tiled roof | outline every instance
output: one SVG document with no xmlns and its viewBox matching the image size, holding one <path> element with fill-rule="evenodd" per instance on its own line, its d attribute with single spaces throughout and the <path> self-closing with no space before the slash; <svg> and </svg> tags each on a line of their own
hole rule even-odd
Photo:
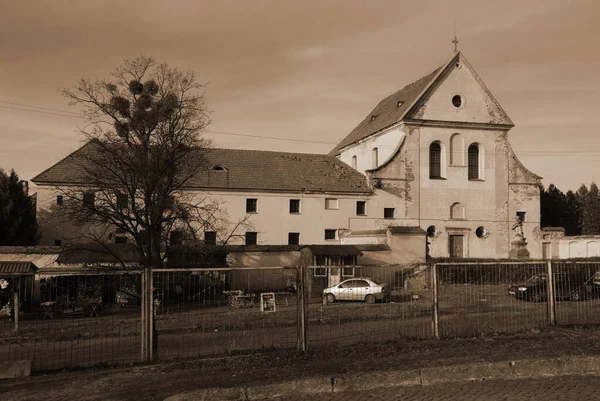
<svg viewBox="0 0 600 401">
<path fill-rule="evenodd" d="M 428 75 L 410 84 L 379 102 L 375 108 L 366 116 L 364 120 L 349 133 L 329 154 L 333 156 L 339 154 L 339 150 L 344 147 L 367 137 L 400 121 L 406 113 L 423 92 L 428 88 L 441 68 L 445 67 L 447 63 Z"/>
<path fill-rule="evenodd" d="M 4 261 L 0 261 L 0 277 L 5 276 L 15 276 L 34 275 L 38 268 L 31 262 Z"/>
<path fill-rule="evenodd" d="M 355 193 L 370 193 L 366 178 L 361 174 L 334 157 L 321 154 L 311 154 L 214 148 L 202 151 L 202 156 L 207 159 L 209 168 L 197 174 L 188 182 L 188 186 L 194 188 L 241 190 L 268 190 L 297 192 L 301 191 Z M 90 142 L 35 177 L 32 181 L 41 184 L 85 184 L 85 178 L 82 171 L 78 166 L 87 153 L 93 151 L 94 144 Z M 221 169 L 215 170 L 215 166 Z"/>
</svg>

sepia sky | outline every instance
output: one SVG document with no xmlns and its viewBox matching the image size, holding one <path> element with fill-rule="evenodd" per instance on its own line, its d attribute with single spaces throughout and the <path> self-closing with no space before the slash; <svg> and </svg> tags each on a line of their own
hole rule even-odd
<svg viewBox="0 0 600 401">
<path fill-rule="evenodd" d="M 103 78 L 125 59 L 148 55 L 182 69 L 195 70 L 200 81 L 208 83 L 206 103 L 213 112 L 209 136 L 214 138 L 215 146 L 300 152 L 326 153 L 359 123 L 379 100 L 439 67 L 452 53 L 453 24 L 455 20 L 459 47 L 516 125 L 509 133 L 510 142 L 523 164 L 544 178 L 544 185 L 555 184 L 564 191 L 592 181 L 600 182 L 600 4 L 597 0 L 422 0 L 416 1 L 384 0 L 229 0 L 131 1 L 123 0 L 65 1 L 4 0 L 0 9 L 0 168 L 17 170 L 22 179 L 30 179 L 78 147 L 82 139 L 76 130 L 85 126 L 56 89 L 73 86 L 78 78 Z M 227 135 L 213 131 L 255 136 L 275 137 L 279 140 Z"/>
</svg>

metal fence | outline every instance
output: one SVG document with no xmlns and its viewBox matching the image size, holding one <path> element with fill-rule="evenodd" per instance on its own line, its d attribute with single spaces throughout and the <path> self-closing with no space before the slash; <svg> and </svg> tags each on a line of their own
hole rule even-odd
<svg viewBox="0 0 600 401">
<path fill-rule="evenodd" d="M 84 270 L 62 275 L 38 275 L 32 283 L 20 285 L 19 315 L 0 317 L 0 360 L 31 360 L 34 370 L 50 370 L 97 365 L 122 365 L 150 359 L 144 351 L 144 338 L 153 338 L 152 359 L 168 360 L 279 348 L 310 348 L 410 339 L 483 336 L 535 331 L 550 324 L 600 324 L 600 262 L 596 261 L 443 262 L 420 266 L 315 266 L 288 268 L 154 269 L 151 302 L 153 324 L 146 325 L 142 306 L 144 275 L 141 271 L 117 271 L 92 274 Z M 385 286 L 385 295 L 370 298 L 371 290 L 346 284 L 347 279 L 361 285 Z M 0 308 L 15 310 L 12 295 L 0 300 Z M 355 294 L 346 300 L 340 291 Z M 142 331 L 153 331 L 144 337 Z"/>
</svg>

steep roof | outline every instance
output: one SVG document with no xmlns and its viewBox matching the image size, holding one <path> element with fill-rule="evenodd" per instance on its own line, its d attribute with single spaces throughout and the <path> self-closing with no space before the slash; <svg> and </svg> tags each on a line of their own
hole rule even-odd
<svg viewBox="0 0 600 401">
<path fill-rule="evenodd" d="M 326 155 L 250 150 L 212 148 L 197 151 L 208 161 L 208 169 L 198 172 L 188 183 L 189 188 L 232 190 L 256 190 L 302 192 L 371 193 L 364 176 L 334 157 Z M 92 142 L 89 142 L 31 180 L 38 184 L 64 185 L 69 184 L 85 184 L 85 178 L 80 164 L 89 153 L 94 151 Z"/>
<path fill-rule="evenodd" d="M 333 156 L 338 155 L 340 149 L 393 125 L 401 120 L 423 93 L 432 83 L 435 79 L 437 75 L 448 63 L 443 65 L 429 74 L 408 85 L 379 102 L 375 108 L 366 116 L 364 120 L 355 127 L 329 154 Z"/>
<path fill-rule="evenodd" d="M 36 265 L 31 262 L 11 261 L 0 261 L 0 276 L 17 276 L 34 275 L 38 269 Z"/>
</svg>

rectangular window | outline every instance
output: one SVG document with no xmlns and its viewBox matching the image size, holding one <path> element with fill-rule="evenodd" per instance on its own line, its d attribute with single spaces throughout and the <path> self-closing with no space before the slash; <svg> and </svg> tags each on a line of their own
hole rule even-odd
<svg viewBox="0 0 600 401">
<path fill-rule="evenodd" d="M 288 232 L 288 244 L 291 245 L 299 245 L 299 243 L 300 233 L 294 233 L 290 232 L 289 234 Z"/>
<path fill-rule="evenodd" d="M 336 238 L 336 231 L 338 230 L 332 229 L 325 229 L 325 240 L 335 240 Z"/>
<path fill-rule="evenodd" d="M 61 195 L 57 195 L 56 200 L 56 205 L 60 205 L 59 206 L 63 205 L 63 196 Z"/>
<path fill-rule="evenodd" d="M 384 218 L 389 219 L 395 218 L 394 217 L 395 208 L 384 208 Z"/>
<path fill-rule="evenodd" d="M 300 212 L 300 200 L 298 199 L 290 199 L 289 208 L 289 213 L 294 214 L 299 214 Z"/>
<path fill-rule="evenodd" d="M 315 265 L 319 266 L 323 266 L 327 264 L 326 257 L 323 255 L 316 255 L 314 261 Z"/>
<path fill-rule="evenodd" d="M 354 277 L 355 273 L 354 267 L 344 267 L 342 270 L 342 276 L 345 277 Z"/>
<path fill-rule="evenodd" d="M 325 201 L 325 208 L 328 209 L 337 210 L 339 207 L 339 203 L 337 198 L 326 198 Z"/>
<path fill-rule="evenodd" d="M 257 199 L 253 198 L 247 198 L 246 201 L 246 213 L 257 213 Z"/>
<path fill-rule="evenodd" d="M 356 256 L 352 255 L 345 255 L 343 258 L 343 265 L 355 265 L 356 263 Z"/>
<path fill-rule="evenodd" d="M 118 210 L 124 210 L 128 209 L 128 200 L 126 195 L 124 194 L 119 194 L 121 193 L 117 194 L 116 205 Z"/>
<path fill-rule="evenodd" d="M 175 197 L 172 195 L 170 195 L 166 197 L 165 202 L 165 208 L 170 209 L 168 208 L 172 208 L 175 204 Z"/>
<path fill-rule="evenodd" d="M 170 244 L 171 246 L 175 246 L 182 245 L 183 243 L 183 232 L 175 230 L 170 232 Z"/>
<path fill-rule="evenodd" d="M 327 268 L 314 268 L 313 273 L 314 271 L 314 277 L 326 277 L 327 275 Z"/>
<path fill-rule="evenodd" d="M 520 220 L 518 221 L 525 222 L 526 220 L 526 212 L 516 212 L 517 218 Z"/>
<path fill-rule="evenodd" d="M 95 194 L 92 192 L 87 192 L 83 194 L 83 206 L 86 208 L 92 208 L 94 207 L 95 199 Z"/>
<path fill-rule="evenodd" d="M 123 244 L 127 243 L 127 237 L 125 236 L 116 236 L 115 239 L 115 243 L 118 244 Z"/>
<path fill-rule="evenodd" d="M 204 234 L 204 244 L 207 245 L 216 245 L 217 240 L 216 233 L 217 232 L 211 231 L 205 231 Z"/>
<path fill-rule="evenodd" d="M 256 245 L 257 243 L 257 232 L 246 232 L 245 239 L 245 245 Z"/>
<path fill-rule="evenodd" d="M 357 215 L 361 216 L 366 215 L 366 202 L 364 201 L 357 201 L 356 204 L 356 215 Z"/>
<path fill-rule="evenodd" d="M 56 246 L 60 246 L 62 245 L 62 241 L 63 240 L 58 239 L 54 240 L 54 245 Z"/>
</svg>

